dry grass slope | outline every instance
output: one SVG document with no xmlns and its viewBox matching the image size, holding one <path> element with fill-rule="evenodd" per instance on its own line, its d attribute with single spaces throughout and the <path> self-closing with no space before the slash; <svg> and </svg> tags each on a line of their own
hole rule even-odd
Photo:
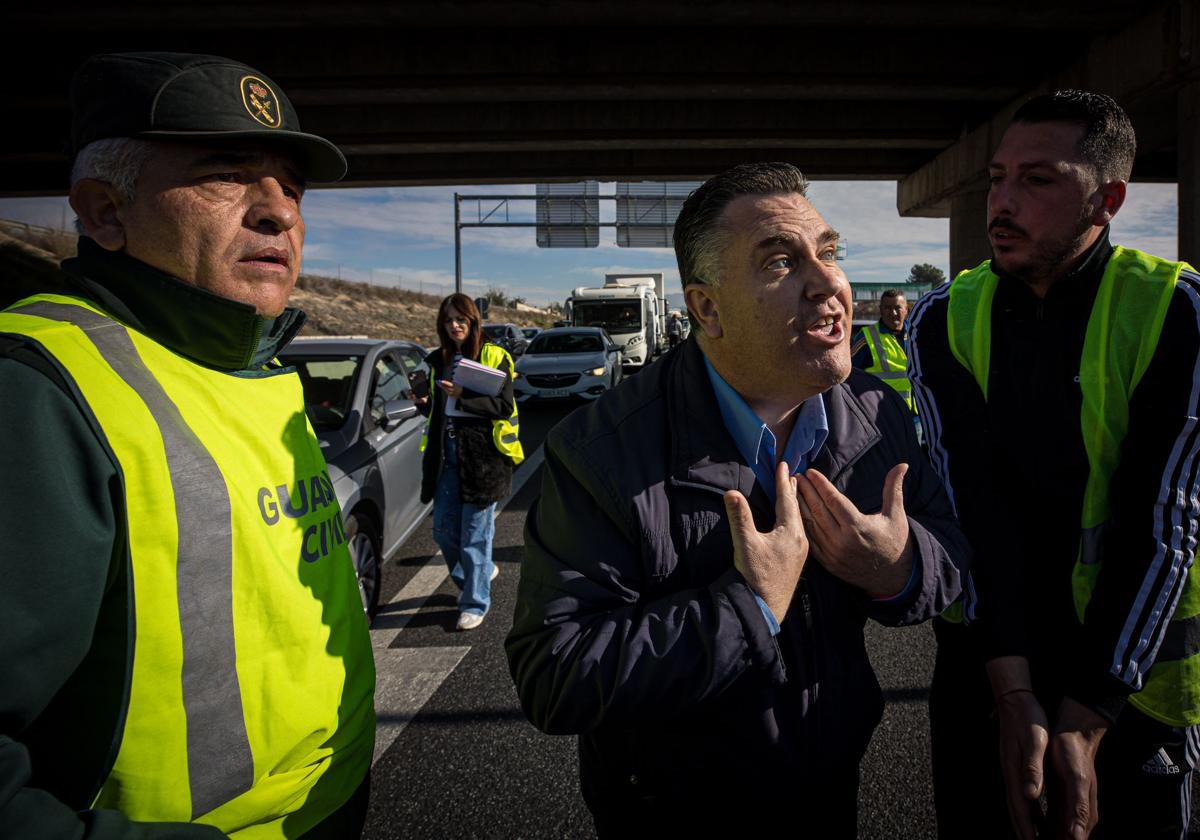
<svg viewBox="0 0 1200 840">
<path fill-rule="evenodd" d="M 308 320 L 302 332 L 306 335 L 364 335 L 368 337 L 413 340 L 430 347 L 437 344 L 435 319 L 440 298 L 413 291 L 377 286 L 314 275 L 301 275 L 290 304 L 307 312 Z M 0 309 L 26 296 L 40 292 L 64 292 L 68 287 L 59 267 L 60 261 L 75 254 L 76 239 L 73 235 L 36 229 L 23 229 L 19 226 L 5 226 L 6 233 L 0 231 Z M 552 317 L 492 306 L 488 323 L 512 322 L 524 326 L 550 326 Z"/>
</svg>

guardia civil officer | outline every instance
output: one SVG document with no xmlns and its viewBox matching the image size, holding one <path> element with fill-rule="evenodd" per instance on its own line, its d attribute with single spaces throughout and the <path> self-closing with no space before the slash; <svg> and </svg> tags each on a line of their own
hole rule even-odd
<svg viewBox="0 0 1200 840">
<path fill-rule="evenodd" d="M 987 219 L 993 258 L 922 299 L 911 320 L 910 370 L 933 461 L 947 482 L 976 557 L 964 612 L 972 624 L 938 622 L 939 645 L 931 699 L 935 785 L 940 832 L 943 837 L 1010 836 L 1020 836 L 1142 838 L 1186 835 L 1200 710 L 1200 646 L 1196 645 L 1200 593 L 1191 574 L 1197 528 L 1197 402 L 1200 397 L 1200 276 L 1188 265 L 1110 244 L 1108 225 L 1123 205 L 1136 147 L 1127 114 L 1107 95 L 1067 90 L 1031 99 L 1016 112 L 991 161 Z M 1043 815 L 1038 800 L 1044 790 L 1050 810 Z"/>
<path fill-rule="evenodd" d="M 82 229 L 77 257 L 63 264 L 75 283 L 74 294 L 30 297 L 0 314 L 0 537 L 0 616 L 0 837 L 355 838 L 362 830 L 374 736 L 374 669 L 366 624 L 326 464 L 305 415 L 300 380 L 273 358 L 300 328 L 305 316 L 286 305 L 300 268 L 304 229 L 301 204 L 307 182 L 342 178 L 346 160 L 329 141 L 300 131 L 295 111 L 276 83 L 252 67 L 213 56 L 142 53 L 92 57 L 77 70 L 71 91 L 73 164 L 70 199 Z"/>
</svg>

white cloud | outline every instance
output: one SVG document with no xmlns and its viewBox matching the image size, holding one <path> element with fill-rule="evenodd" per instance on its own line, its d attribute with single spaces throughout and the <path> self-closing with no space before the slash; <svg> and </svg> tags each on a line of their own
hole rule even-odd
<svg viewBox="0 0 1200 840">
<path fill-rule="evenodd" d="M 410 250 L 452 247 L 454 240 L 454 193 L 481 194 L 524 194 L 533 192 L 533 185 L 490 185 L 465 187 L 369 188 L 312 191 L 306 196 L 304 212 L 309 231 L 318 230 L 323 237 L 335 237 L 343 231 L 383 234 Z M 536 248 L 532 229 L 464 228 L 462 236 L 463 248 L 481 246 L 505 250 L 526 250 Z M 461 220 L 475 222 L 494 212 L 489 221 L 502 221 L 506 218 L 503 205 L 494 201 L 463 201 Z M 511 201 L 507 216 L 515 221 L 533 217 L 533 202 Z"/>
<path fill-rule="evenodd" d="M 1176 259 L 1178 251 L 1177 236 L 1177 186 L 1173 184 L 1135 184 L 1129 186 L 1125 203 L 1112 222 L 1111 236 L 1113 243 L 1145 251 L 1166 259 Z"/>
</svg>

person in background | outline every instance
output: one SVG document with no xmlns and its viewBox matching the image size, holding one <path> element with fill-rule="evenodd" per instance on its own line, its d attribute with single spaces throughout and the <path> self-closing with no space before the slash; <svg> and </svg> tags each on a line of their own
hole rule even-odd
<svg viewBox="0 0 1200 840">
<path fill-rule="evenodd" d="M 375 732 L 373 655 L 356 579 L 325 458 L 307 419 L 300 377 L 274 359 L 305 322 L 304 313 L 286 306 L 300 270 L 305 228 L 301 205 L 308 182 L 337 181 L 347 171 L 344 157 L 329 141 L 303 132 L 284 92 L 262 72 L 228 59 L 174 52 L 93 56 L 76 71 L 71 88 L 73 164 L 69 197 L 81 230 L 77 257 L 64 263 L 73 291 L 27 298 L 0 313 L 0 534 L 6 547 L 0 561 L 0 837 L 105 839 L 358 838 L 365 819 Z"/>
<path fill-rule="evenodd" d="M 425 357 L 437 386 L 430 396 L 416 401 L 428 417 L 421 447 L 423 453 L 421 503 L 434 501 L 433 532 L 454 582 L 461 589 L 457 630 L 470 630 L 480 626 L 491 604 L 491 582 L 499 572 L 491 557 L 496 503 L 510 493 L 512 469 L 524 459 L 518 432 L 518 413 L 513 391 L 514 362 L 508 351 L 497 345 L 484 342 L 479 312 L 472 299 L 458 292 L 445 298 L 439 307 L 436 326 L 441 346 Z M 499 394 L 492 396 L 467 390 L 454 383 L 455 368 L 462 358 L 504 371 L 507 377 Z M 453 398 L 456 411 L 452 416 L 447 413 L 448 398 Z"/>
<path fill-rule="evenodd" d="M 903 292 L 890 288 L 882 293 L 879 304 L 880 315 L 879 322 L 862 327 L 851 345 L 851 363 L 854 367 L 876 375 L 899 393 L 911 410 L 915 411 L 907 369 L 907 337 L 905 321 L 909 308 Z"/>
<path fill-rule="evenodd" d="M 672 313 L 667 326 L 667 332 L 669 343 L 669 349 L 674 349 L 682 342 L 682 324 L 681 319 L 678 313 Z"/>
</svg>

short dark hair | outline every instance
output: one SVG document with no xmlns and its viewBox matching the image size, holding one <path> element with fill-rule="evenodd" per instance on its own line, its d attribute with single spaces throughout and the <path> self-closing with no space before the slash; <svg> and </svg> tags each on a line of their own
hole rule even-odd
<svg viewBox="0 0 1200 840">
<path fill-rule="evenodd" d="M 719 255 L 724 243 L 724 231 L 720 218 L 727 205 L 736 198 L 746 195 L 772 195 L 794 193 L 806 195 L 808 182 L 799 169 L 788 162 L 741 164 L 711 178 L 690 194 L 683 206 L 674 225 L 674 244 L 682 286 L 692 283 L 718 284 L 720 280 L 718 273 Z"/>
<path fill-rule="evenodd" d="M 1101 183 L 1119 180 L 1129 181 L 1136 151 L 1136 135 L 1127 115 L 1114 99 L 1106 95 L 1082 90 L 1066 89 L 1035 97 L 1022 104 L 1013 116 L 1013 123 L 1069 122 L 1080 125 L 1084 130 L 1077 146 L 1079 153 L 1092 168 Z"/>
<path fill-rule="evenodd" d="M 891 288 L 883 291 L 880 296 L 881 301 L 888 298 L 905 297 L 904 291 L 895 288 Z"/>
</svg>

